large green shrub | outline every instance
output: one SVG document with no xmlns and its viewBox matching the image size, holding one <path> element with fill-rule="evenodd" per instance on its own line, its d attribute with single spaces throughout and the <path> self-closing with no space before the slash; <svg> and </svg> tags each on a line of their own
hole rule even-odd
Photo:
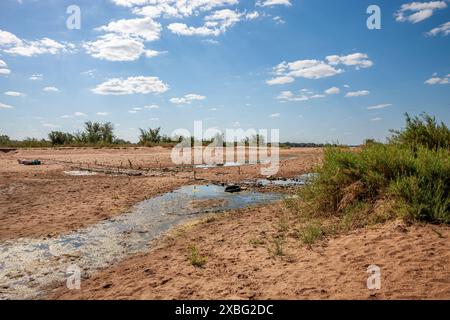
<svg viewBox="0 0 450 320">
<path fill-rule="evenodd" d="M 408 115 L 406 129 L 396 132 L 389 144 L 370 143 L 363 146 L 361 150 L 356 151 L 346 148 L 337 148 L 333 147 L 325 149 L 324 163 L 318 170 L 318 176 L 313 182 L 301 191 L 302 199 L 306 204 L 303 209 L 316 213 L 342 216 L 355 214 L 351 211 L 364 209 L 366 215 L 374 214 L 381 201 L 394 202 L 393 206 L 388 207 L 392 214 L 406 217 L 416 220 L 438 223 L 450 223 L 450 149 L 450 136 L 447 128 L 444 124 L 438 125 L 433 118 L 423 114 L 422 119 L 417 118 L 411 119 Z"/>
</svg>

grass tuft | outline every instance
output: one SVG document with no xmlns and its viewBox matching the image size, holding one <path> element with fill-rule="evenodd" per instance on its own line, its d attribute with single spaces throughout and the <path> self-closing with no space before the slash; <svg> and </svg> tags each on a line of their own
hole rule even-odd
<svg viewBox="0 0 450 320">
<path fill-rule="evenodd" d="M 190 255 L 189 259 L 191 264 L 195 267 L 202 268 L 206 265 L 207 261 L 206 257 L 202 257 L 199 252 L 196 246 L 195 247 L 194 245 L 190 247 Z"/>
<path fill-rule="evenodd" d="M 307 245 L 311 245 L 315 243 L 316 241 L 321 240 L 325 235 L 325 231 L 321 224 L 315 223 L 307 223 L 299 232 L 299 237 L 302 242 Z"/>
</svg>

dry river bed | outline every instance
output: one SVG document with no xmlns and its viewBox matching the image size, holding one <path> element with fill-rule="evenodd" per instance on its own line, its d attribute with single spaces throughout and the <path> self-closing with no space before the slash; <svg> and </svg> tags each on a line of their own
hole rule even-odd
<svg viewBox="0 0 450 320">
<path fill-rule="evenodd" d="M 236 167 L 202 168 L 174 168 L 170 160 L 170 150 L 162 148 L 87 149 L 46 149 L 24 150 L 0 155 L 0 254 L 4 256 L 0 263 L 0 298 L 96 299 L 173 299 L 230 298 L 249 299 L 280 298 L 294 299 L 381 298 L 431 298 L 450 299 L 449 243 L 450 229 L 443 226 L 405 226 L 398 222 L 356 231 L 324 241 L 311 247 L 302 246 L 291 229 L 283 239 L 283 255 L 274 255 L 274 240 L 279 232 L 280 217 L 287 221 L 293 217 L 276 195 L 295 191 L 274 186 L 245 190 L 240 199 L 223 194 L 220 188 L 213 189 L 217 194 L 203 198 L 204 191 L 201 186 L 208 184 L 253 181 L 262 177 L 259 169 L 265 164 Z M 322 149 L 293 148 L 280 150 L 281 164 L 277 177 L 290 178 L 309 172 L 322 160 Z M 102 174 L 75 176 L 64 173 L 87 167 L 127 169 L 143 172 L 141 176 Z M 66 270 L 60 268 L 74 264 L 82 266 L 81 290 L 67 290 L 63 280 Z M 367 266 L 377 264 L 382 269 L 382 288 L 374 292 L 366 288 Z M 191 255 L 194 246 L 207 263 L 201 268 L 192 266 Z M 35 167 L 19 165 L 16 159 L 40 159 L 44 164 Z M 171 219 L 148 220 L 148 201 L 153 211 Z M 154 199 L 165 200 L 164 209 L 154 206 Z M 18 268 L 21 260 L 34 261 L 25 268 Z M 224 214 L 206 213 L 204 208 L 213 208 Z M 259 199 L 247 205 L 241 205 L 249 199 Z M 167 213 L 167 208 L 178 208 Z M 155 224 L 164 228 L 154 228 Z"/>
</svg>

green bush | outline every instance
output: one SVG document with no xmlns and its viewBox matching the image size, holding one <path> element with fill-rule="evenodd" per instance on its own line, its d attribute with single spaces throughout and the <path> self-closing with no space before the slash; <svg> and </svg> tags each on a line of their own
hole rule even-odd
<svg viewBox="0 0 450 320">
<path fill-rule="evenodd" d="M 301 191 L 301 198 L 305 203 L 303 209 L 315 213 L 341 216 L 344 221 L 356 216 L 365 221 L 377 221 L 379 217 L 369 216 L 378 214 L 377 209 L 382 201 L 387 202 L 394 201 L 395 206 L 389 206 L 385 210 L 392 210 L 394 215 L 402 216 L 410 219 L 438 223 L 450 223 L 450 149 L 450 136 L 444 124 L 436 125 L 435 119 L 423 114 L 423 120 L 407 118 L 407 127 L 402 131 L 398 131 L 388 144 L 373 143 L 365 144 L 360 151 L 332 147 L 326 149 L 322 167 L 318 168 L 318 177 Z M 361 212 L 363 207 L 366 217 L 355 215 L 355 211 Z"/>
<path fill-rule="evenodd" d="M 450 149 L 450 130 L 442 121 L 439 125 L 435 118 L 428 115 L 425 112 L 418 117 L 411 118 L 406 112 L 406 128 L 403 130 L 390 130 L 393 134 L 391 138 L 389 139 L 391 143 L 397 143 L 410 146 L 414 148 L 418 146 L 423 146 L 429 149 L 435 150 L 442 148 Z"/>
</svg>

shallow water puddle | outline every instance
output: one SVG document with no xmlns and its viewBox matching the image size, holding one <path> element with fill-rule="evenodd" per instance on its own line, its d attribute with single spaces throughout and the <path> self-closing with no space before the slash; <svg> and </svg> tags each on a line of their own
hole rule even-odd
<svg viewBox="0 0 450 320">
<path fill-rule="evenodd" d="M 66 281 L 66 271 L 69 266 L 76 265 L 82 270 L 82 276 L 91 273 L 97 269 L 109 266 L 132 254 L 146 251 L 149 247 L 149 241 L 155 238 L 172 227 L 193 217 L 206 213 L 241 208 L 252 205 L 267 203 L 282 199 L 282 194 L 262 193 L 247 191 L 236 194 L 225 193 L 223 186 L 208 185 L 206 186 L 187 186 L 170 193 L 144 201 L 136 205 L 130 212 L 72 233 L 48 239 L 21 239 L 5 241 L 0 244 L 0 299 L 20 299 L 38 297 L 49 284 L 60 284 Z"/>
</svg>

